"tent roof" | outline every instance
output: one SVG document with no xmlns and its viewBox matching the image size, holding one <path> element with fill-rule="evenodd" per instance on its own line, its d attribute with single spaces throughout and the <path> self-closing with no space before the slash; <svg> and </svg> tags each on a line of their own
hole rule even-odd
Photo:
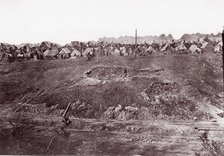
<svg viewBox="0 0 224 156">
<path fill-rule="evenodd" d="M 220 40 L 216 46 L 222 46 L 223 45 L 221 41 Z"/>
<path fill-rule="evenodd" d="M 193 52 L 197 50 L 200 51 L 202 50 L 196 46 L 198 45 L 192 44 L 189 49 L 189 50 Z"/>
<path fill-rule="evenodd" d="M 92 54 L 93 52 L 92 48 L 87 48 L 83 53 L 83 55 L 87 55 L 88 53 Z"/>
<path fill-rule="evenodd" d="M 176 48 L 180 50 L 184 50 L 187 49 L 185 45 L 183 44 L 179 44 Z"/>
<path fill-rule="evenodd" d="M 72 51 L 71 56 L 81 56 L 81 52 L 79 52 L 79 51 L 75 49 L 74 51 L 73 49 L 73 53 Z"/>
<path fill-rule="evenodd" d="M 161 50 L 161 51 L 165 51 L 169 46 L 171 44 L 167 43 L 166 43 Z"/>
<path fill-rule="evenodd" d="M 147 49 L 146 51 L 155 51 L 155 48 L 154 47 L 150 45 Z"/>
<path fill-rule="evenodd" d="M 198 46 L 194 44 L 193 44 L 189 47 L 192 48 L 198 48 Z"/>
<path fill-rule="evenodd" d="M 60 51 L 60 54 L 70 54 L 72 52 L 67 48 L 66 47 L 64 48 Z"/>
<path fill-rule="evenodd" d="M 208 44 L 208 42 L 204 42 L 201 47 L 203 50 Z"/>
<path fill-rule="evenodd" d="M 53 50 L 47 50 L 44 52 L 44 56 L 54 56 L 58 54 L 59 52 L 55 49 L 51 49 Z"/>
</svg>

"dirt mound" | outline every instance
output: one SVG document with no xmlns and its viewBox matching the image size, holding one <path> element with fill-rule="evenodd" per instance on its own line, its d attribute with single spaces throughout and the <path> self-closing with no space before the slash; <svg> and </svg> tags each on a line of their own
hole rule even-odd
<svg viewBox="0 0 224 156">
<path fill-rule="evenodd" d="M 155 101 L 155 97 L 159 95 L 173 94 L 177 94 L 178 92 L 181 88 L 179 84 L 174 82 L 169 82 L 171 83 L 165 82 L 153 82 L 150 87 L 146 89 L 145 93 L 148 95 L 149 99 Z"/>
<path fill-rule="evenodd" d="M 151 112 L 156 118 L 167 119 L 176 120 L 174 119 L 185 120 L 208 120 L 212 118 L 212 116 L 207 113 L 205 113 L 201 111 L 200 110 L 195 102 L 185 98 L 180 95 L 164 95 L 166 96 L 161 96 L 157 97 L 155 101 L 151 107 L 152 112 Z"/>
<path fill-rule="evenodd" d="M 38 104 L 34 105 L 25 103 L 19 103 L 13 110 L 14 112 L 25 113 L 33 113 L 37 114 L 52 115 L 61 116 L 64 111 L 64 109 L 60 109 L 59 110 L 58 105 L 54 105 L 50 107 L 47 107 L 46 104 Z"/>
<path fill-rule="evenodd" d="M 167 120 L 209 120 L 213 118 L 210 114 L 200 111 L 195 103 L 182 97 L 177 97 L 167 96 L 165 97 L 160 97 L 157 99 L 158 101 L 148 106 L 137 107 L 129 106 L 124 107 L 120 105 L 119 105 L 115 107 L 110 107 L 102 114 L 101 118 L 106 119 L 128 120 L 132 119 L 139 120 L 147 120 L 151 119 L 156 120 L 160 119 Z"/>
<path fill-rule="evenodd" d="M 163 69 L 157 69 L 156 67 L 152 67 L 150 68 L 137 69 L 133 69 L 128 71 L 128 75 L 132 77 L 133 76 L 145 76 L 156 75 L 158 76 L 162 74 L 165 70 Z"/>
<path fill-rule="evenodd" d="M 101 118 L 106 119 L 111 119 L 126 120 L 135 119 L 140 120 L 149 119 L 150 116 L 149 109 L 145 107 L 141 107 L 141 108 L 129 106 L 123 107 L 120 105 L 116 106 L 118 107 L 110 107 L 105 111 L 101 117 Z"/>
<path fill-rule="evenodd" d="M 103 83 L 101 80 L 96 79 L 88 77 L 89 78 L 83 79 L 81 80 L 76 83 L 76 86 L 80 85 L 81 86 L 89 86 L 98 84 Z"/>
<path fill-rule="evenodd" d="M 127 77 L 127 68 L 123 67 L 96 67 L 92 69 L 87 71 L 86 74 L 89 77 L 95 78 L 101 80 L 109 80 L 120 79 L 126 77 Z"/>
<path fill-rule="evenodd" d="M 92 105 L 87 102 L 83 101 L 78 101 L 74 103 L 73 102 L 72 107 L 70 111 L 70 115 L 74 117 L 81 118 L 91 118 L 91 116 L 96 116 L 97 112 L 95 108 L 91 106 Z"/>
<path fill-rule="evenodd" d="M 146 90 L 146 93 L 149 95 L 158 95 L 162 93 L 169 92 L 177 92 L 180 87 L 180 85 L 174 82 L 175 83 L 161 82 L 155 82 L 151 84 L 150 88 Z"/>
<path fill-rule="evenodd" d="M 154 56 L 134 59 L 129 57 L 111 58 L 104 58 L 97 60 L 88 61 L 84 60 L 71 60 L 33 61 L 5 64 L 0 64 L 0 68 L 4 69 L 0 75 L 0 104 L 22 103 L 26 103 L 30 105 L 27 111 L 23 105 L 23 111 L 38 112 L 37 105 L 46 104 L 46 108 L 57 106 L 56 110 L 64 109 L 69 102 L 75 103 L 80 100 L 80 103 L 75 105 L 73 111 L 74 116 L 82 118 L 100 118 L 111 107 L 115 108 L 119 105 L 125 108 L 129 106 L 140 109 L 147 108 L 149 112 L 141 118 L 162 118 L 167 119 L 172 118 L 193 119 L 194 115 L 198 118 L 203 115 L 197 109 L 198 101 L 208 96 L 208 102 L 216 105 L 222 107 L 219 95 L 222 91 L 222 70 L 220 70 L 221 58 L 215 56 L 209 59 L 201 56 L 186 56 L 182 56 L 158 57 Z M 114 118 L 138 119 L 139 110 L 133 113 L 125 109 L 123 114 L 132 114 L 123 116 L 114 114 Z"/>
</svg>

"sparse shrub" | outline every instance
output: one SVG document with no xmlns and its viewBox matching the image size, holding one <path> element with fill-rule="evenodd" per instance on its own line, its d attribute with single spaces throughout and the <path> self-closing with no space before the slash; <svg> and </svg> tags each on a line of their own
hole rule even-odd
<svg viewBox="0 0 224 156">
<path fill-rule="evenodd" d="M 205 130 L 200 136 L 200 139 L 202 142 L 203 147 L 213 156 L 224 156 L 224 152 L 222 148 L 221 148 L 223 144 L 224 143 L 220 141 L 216 141 L 209 138 L 209 130 Z"/>
</svg>

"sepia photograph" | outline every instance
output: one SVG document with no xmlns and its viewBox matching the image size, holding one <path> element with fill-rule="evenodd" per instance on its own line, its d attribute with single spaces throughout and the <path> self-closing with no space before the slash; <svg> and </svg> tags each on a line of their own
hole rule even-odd
<svg viewBox="0 0 224 156">
<path fill-rule="evenodd" d="M 67 155 L 90 156 L 224 156 L 224 13 L 224 0 L 0 0 L 0 155 Z"/>
</svg>

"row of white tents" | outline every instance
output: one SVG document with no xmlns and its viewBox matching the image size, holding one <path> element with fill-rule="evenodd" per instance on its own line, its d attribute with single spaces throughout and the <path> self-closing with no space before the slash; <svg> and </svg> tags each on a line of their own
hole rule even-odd
<svg viewBox="0 0 224 156">
<path fill-rule="evenodd" d="M 62 50 L 60 52 L 56 49 L 48 49 L 42 54 L 46 57 L 54 57 L 56 56 L 62 58 L 75 58 L 83 56 L 86 57 L 88 53 L 89 54 L 93 54 L 93 50 L 92 48 L 88 48 L 82 53 L 76 49 L 75 49 L 72 51 L 71 52 L 68 48 L 64 47 L 66 48 L 62 48 Z"/>
<path fill-rule="evenodd" d="M 188 53 L 196 54 L 203 53 L 208 53 L 206 52 L 215 53 L 221 53 L 222 51 L 222 42 L 217 42 L 219 43 L 214 44 L 210 42 L 206 42 L 198 43 L 197 42 L 190 44 L 189 48 L 188 48 L 182 43 L 177 44 L 177 46 L 176 47 L 172 47 L 170 43 L 165 44 L 161 50 L 163 52 L 167 51 L 180 52 L 184 52 L 188 51 Z"/>
<path fill-rule="evenodd" d="M 100 53 L 105 53 L 102 55 L 110 55 L 119 56 L 132 55 L 136 52 L 133 52 L 138 50 L 139 54 L 154 54 L 158 52 L 162 52 L 165 53 L 167 52 L 174 53 L 176 52 L 181 53 L 185 52 L 193 54 L 207 53 L 205 52 L 212 53 L 221 53 L 222 49 L 222 43 L 218 42 L 215 46 L 211 43 L 207 42 L 204 42 L 200 45 L 196 43 L 191 44 L 189 48 L 188 48 L 182 43 L 177 44 L 176 46 L 172 47 L 172 44 L 168 43 L 161 47 L 161 49 L 157 49 L 151 45 L 147 46 L 145 45 L 141 45 L 137 46 L 134 51 L 133 51 L 133 49 L 125 45 L 118 47 L 111 45 L 106 48 L 102 48 L 96 47 L 87 48 L 82 52 L 81 52 L 76 49 L 72 50 L 71 52 L 68 48 L 64 48 L 59 52 L 56 51 L 58 50 L 46 50 L 44 53 L 45 56 L 51 55 L 59 55 L 64 56 L 61 58 L 66 58 L 70 57 L 72 58 L 81 57 L 81 56 L 85 57 L 89 54 L 91 55 L 95 54 L 96 55 L 100 55 Z"/>
<path fill-rule="evenodd" d="M 187 43 L 183 41 L 174 41 L 161 44 L 140 44 L 134 45 L 126 44 L 108 43 L 94 44 L 88 45 L 84 45 L 85 47 L 80 49 L 77 45 L 68 44 L 65 46 L 61 47 L 58 45 L 53 45 L 49 43 L 42 43 L 42 44 L 30 47 L 29 45 L 25 45 L 17 49 L 10 53 L 10 48 L 13 49 L 12 46 L 6 46 L 6 48 L 0 47 L 0 55 L 4 54 L 4 49 L 6 49 L 6 54 L 11 57 L 21 58 L 33 58 L 37 59 L 42 58 L 72 58 L 87 57 L 89 54 L 93 57 L 97 56 L 97 57 L 113 55 L 115 56 L 119 56 L 132 55 L 137 54 L 143 56 L 147 55 L 162 54 L 169 54 L 186 53 L 190 54 L 213 53 L 222 53 L 222 42 L 208 42 L 204 41 L 200 42 L 193 42 Z"/>
</svg>

